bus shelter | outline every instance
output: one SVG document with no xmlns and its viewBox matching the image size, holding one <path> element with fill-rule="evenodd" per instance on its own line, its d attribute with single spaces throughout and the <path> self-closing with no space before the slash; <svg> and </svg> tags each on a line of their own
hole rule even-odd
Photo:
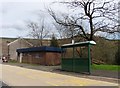
<svg viewBox="0 0 120 88">
<path fill-rule="evenodd" d="M 80 42 L 72 44 L 65 44 L 61 46 L 62 50 L 64 50 L 64 52 L 62 54 L 61 64 L 62 70 L 71 71 L 75 72 L 86 73 L 90 74 L 91 72 L 91 62 L 90 49 L 91 45 L 95 45 L 96 43 L 93 41 L 88 41 L 84 42 Z"/>
</svg>

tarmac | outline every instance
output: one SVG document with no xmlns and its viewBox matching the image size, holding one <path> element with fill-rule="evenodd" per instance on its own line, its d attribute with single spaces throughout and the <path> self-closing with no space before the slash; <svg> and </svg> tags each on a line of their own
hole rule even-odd
<svg viewBox="0 0 120 88">
<path fill-rule="evenodd" d="M 50 72 L 55 73 L 67 75 L 78 77 L 82 78 L 86 78 L 98 80 L 109 82 L 115 83 L 119 83 L 120 82 L 120 78 L 119 74 L 120 72 L 116 71 L 112 71 L 102 70 L 92 70 L 90 75 L 81 73 L 70 72 L 61 70 L 61 66 L 60 65 L 58 66 L 48 66 L 38 65 L 32 64 L 18 63 L 5 63 L 3 64 L 9 65 L 21 67 L 25 68 L 38 70 Z"/>
<path fill-rule="evenodd" d="M 2 70 L 1 68 L 0 71 L 2 71 L 2 81 L 4 81 L 7 85 L 12 86 L 58 86 L 56 87 L 61 86 L 111 86 L 115 87 L 113 86 L 118 86 L 118 84 L 116 83 L 109 82 L 103 81 L 92 79 L 87 78 L 79 77 L 68 75 L 51 72 L 39 70 L 33 69 L 24 68 L 19 66 L 5 65 L 4 63 L 2 66 Z"/>
</svg>

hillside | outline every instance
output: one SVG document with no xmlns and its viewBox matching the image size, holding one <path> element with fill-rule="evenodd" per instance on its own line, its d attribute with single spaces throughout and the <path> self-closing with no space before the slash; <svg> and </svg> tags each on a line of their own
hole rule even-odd
<svg viewBox="0 0 120 88">
<path fill-rule="evenodd" d="M 104 38 L 98 37 L 97 39 L 97 36 L 95 40 L 97 44 L 91 48 L 93 48 L 93 50 L 92 55 L 93 53 L 93 59 L 100 60 L 98 61 L 103 61 L 104 63 L 111 64 L 116 64 L 115 60 L 118 58 L 118 41 L 120 40 L 113 40 L 115 41 L 111 40 L 108 40 Z"/>
</svg>

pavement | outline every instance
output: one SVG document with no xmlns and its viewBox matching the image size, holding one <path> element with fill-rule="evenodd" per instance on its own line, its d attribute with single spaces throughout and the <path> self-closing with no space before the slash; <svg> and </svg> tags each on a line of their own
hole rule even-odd
<svg viewBox="0 0 120 88">
<path fill-rule="evenodd" d="M 50 72 L 39 70 L 25 68 L 18 66 L 4 65 L 0 64 L 0 66 L 2 65 L 2 68 L 0 68 L 0 72 L 2 72 L 2 77 L 0 77 L 0 79 L 6 83 L 7 85 L 12 86 L 118 86 L 118 83 L 115 83 L 103 81 L 91 79 L 79 77 L 77 77 L 69 75 L 61 74 Z"/>
<path fill-rule="evenodd" d="M 38 65 L 32 64 L 18 63 L 3 63 L 6 65 L 16 66 L 25 68 L 38 70 L 50 72 L 55 73 L 66 75 L 73 76 L 81 78 L 86 78 L 98 80 L 109 82 L 118 83 L 118 78 L 120 80 L 119 76 L 120 77 L 118 74 L 119 74 L 118 71 L 114 71 L 100 70 L 92 70 L 90 75 L 86 74 L 72 72 L 64 71 L 61 70 L 61 66 L 48 66 Z"/>
</svg>

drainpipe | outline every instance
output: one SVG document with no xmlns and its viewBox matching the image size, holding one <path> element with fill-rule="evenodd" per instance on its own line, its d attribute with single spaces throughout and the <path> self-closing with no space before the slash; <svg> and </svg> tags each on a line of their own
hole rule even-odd
<svg viewBox="0 0 120 88">
<path fill-rule="evenodd" d="M 7 43 L 7 48 L 8 48 L 7 53 L 7 57 L 8 61 L 10 58 L 9 49 L 10 51 L 9 47 L 10 48 L 9 42 L 10 43 L 9 41 L 5 42 Z"/>
<path fill-rule="evenodd" d="M 8 46 L 8 61 L 10 57 L 9 54 L 9 44 Z"/>
</svg>

